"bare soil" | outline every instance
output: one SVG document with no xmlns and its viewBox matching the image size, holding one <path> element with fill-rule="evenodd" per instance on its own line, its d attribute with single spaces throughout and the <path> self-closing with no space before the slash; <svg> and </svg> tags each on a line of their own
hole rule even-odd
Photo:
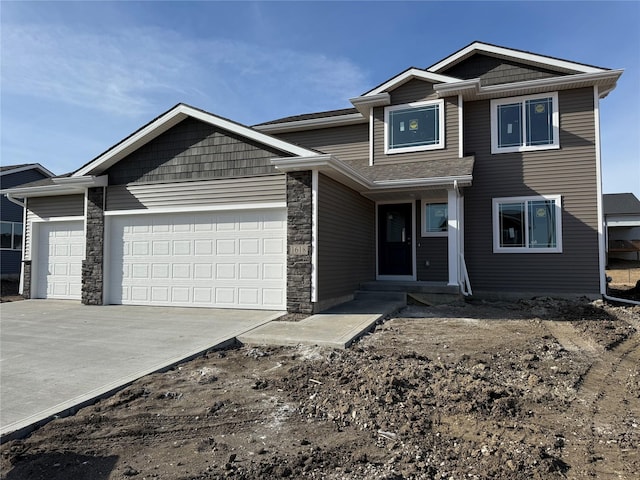
<svg viewBox="0 0 640 480">
<path fill-rule="evenodd" d="M 19 285 L 17 281 L 2 280 L 0 283 L 0 303 L 4 302 L 8 302 L 24 300 L 24 297 L 18 294 L 18 289 Z"/>
<path fill-rule="evenodd" d="M 640 308 L 541 298 L 517 303 L 458 303 L 428 307 L 410 305 L 346 351 L 311 347 L 243 347 L 210 353 L 165 373 L 146 376 L 114 396 L 79 411 L 75 416 L 52 421 L 24 440 L 9 442 L 0 447 L 1 479 L 31 479 L 253 479 L 298 478 L 321 479 L 636 479 L 640 468 Z"/>
</svg>

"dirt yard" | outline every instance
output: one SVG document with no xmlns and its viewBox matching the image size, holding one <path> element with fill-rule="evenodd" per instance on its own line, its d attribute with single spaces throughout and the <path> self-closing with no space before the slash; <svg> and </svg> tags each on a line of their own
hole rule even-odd
<svg viewBox="0 0 640 480">
<path fill-rule="evenodd" d="M 545 298 L 512 304 L 482 303 L 408 307 L 346 351 L 312 347 L 282 348 L 244 347 L 208 354 L 168 372 L 145 377 L 114 396 L 82 410 L 72 417 L 54 420 L 23 441 L 11 441 L 0 447 L 2 480 L 209 479 L 271 479 L 282 478 L 337 479 L 636 479 L 640 468 L 640 318 L 640 307 L 614 307 L 585 302 L 573 303 Z"/>
</svg>

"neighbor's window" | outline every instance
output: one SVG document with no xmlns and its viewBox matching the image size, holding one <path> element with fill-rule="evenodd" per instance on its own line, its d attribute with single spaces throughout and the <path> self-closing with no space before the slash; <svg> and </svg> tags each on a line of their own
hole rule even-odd
<svg viewBox="0 0 640 480">
<path fill-rule="evenodd" d="M 448 203 L 437 203 L 423 202 L 423 213 L 422 236 L 438 236 L 438 234 L 446 234 L 448 227 Z"/>
<path fill-rule="evenodd" d="M 546 196 L 544 197 L 518 197 L 493 199 L 494 246 L 494 253 L 521 253 L 525 252 L 550 253 L 562 253 L 561 236 L 561 196 Z"/>
<path fill-rule="evenodd" d="M 2 221 L 0 224 L 0 249 L 20 250 L 22 249 L 23 227 L 23 223 Z"/>
<path fill-rule="evenodd" d="M 559 148 L 559 128 L 558 97 L 556 92 L 548 94 L 492 100 L 491 104 L 492 153 L 528 151 L 555 148 Z"/>
<path fill-rule="evenodd" d="M 385 154 L 400 153 L 444 148 L 444 100 L 420 102 L 389 107 L 385 108 Z"/>
</svg>

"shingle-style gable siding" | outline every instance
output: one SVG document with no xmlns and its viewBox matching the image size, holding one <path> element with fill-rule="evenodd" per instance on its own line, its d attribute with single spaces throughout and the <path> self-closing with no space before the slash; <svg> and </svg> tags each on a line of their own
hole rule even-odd
<svg viewBox="0 0 640 480">
<path fill-rule="evenodd" d="M 466 102 L 464 111 L 465 133 L 465 149 L 467 153 L 475 153 L 474 179 L 473 186 L 465 189 L 465 257 L 474 291 L 512 292 L 528 292 L 536 285 L 536 291 L 563 293 L 586 293 L 597 294 L 599 290 L 597 199 L 597 184 L 593 92 L 591 88 L 559 91 L 560 129 L 560 149 L 535 152 L 491 154 L 491 139 L 489 101 Z M 503 197 L 562 194 L 562 232 L 563 254 L 519 254 L 493 253 L 492 212 L 492 198 Z"/>
<path fill-rule="evenodd" d="M 108 170 L 110 184 L 115 185 L 119 184 L 182 181 L 186 180 L 236 177 L 278 173 L 270 163 L 270 158 L 288 156 L 284 153 L 274 149 L 270 149 L 201 121 L 189 117 L 120 161 Z"/>
<path fill-rule="evenodd" d="M 459 154 L 458 143 L 459 136 L 458 127 L 458 97 L 448 97 L 444 98 L 445 106 L 445 148 L 441 149 L 417 152 L 386 155 L 384 141 L 384 107 L 374 108 L 374 137 L 373 141 L 374 149 L 374 165 L 392 164 L 397 163 L 424 161 L 439 159 L 449 159 L 458 158 Z M 433 89 L 433 84 L 425 81 L 413 79 L 390 92 L 392 106 L 396 105 L 429 100 L 435 100 L 439 98 Z"/>
<path fill-rule="evenodd" d="M 483 86 L 488 85 L 503 84 L 558 76 L 563 74 L 552 70 L 536 67 L 485 55 L 477 54 L 465 60 L 440 73 L 463 79 L 480 78 Z"/>
</svg>

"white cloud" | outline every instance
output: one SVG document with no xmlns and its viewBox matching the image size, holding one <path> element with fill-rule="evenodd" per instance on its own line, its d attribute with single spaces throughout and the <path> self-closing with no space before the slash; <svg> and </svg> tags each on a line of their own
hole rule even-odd
<svg viewBox="0 0 640 480">
<path fill-rule="evenodd" d="M 80 32 L 68 27 L 54 26 L 12 25 L 3 25 L 2 42 L 2 82 L 4 94 L 17 94 L 79 106 L 119 115 L 146 115 L 159 113 L 173 104 L 182 101 L 249 123 L 279 116 L 281 111 L 291 110 L 287 114 L 335 107 L 337 101 L 346 104 L 348 97 L 361 93 L 367 84 L 364 73 L 346 58 L 329 58 L 322 54 L 301 52 L 290 49 L 273 50 L 257 45 L 221 39 L 190 39 L 171 31 L 148 28 L 114 30 L 104 33 Z"/>
</svg>

